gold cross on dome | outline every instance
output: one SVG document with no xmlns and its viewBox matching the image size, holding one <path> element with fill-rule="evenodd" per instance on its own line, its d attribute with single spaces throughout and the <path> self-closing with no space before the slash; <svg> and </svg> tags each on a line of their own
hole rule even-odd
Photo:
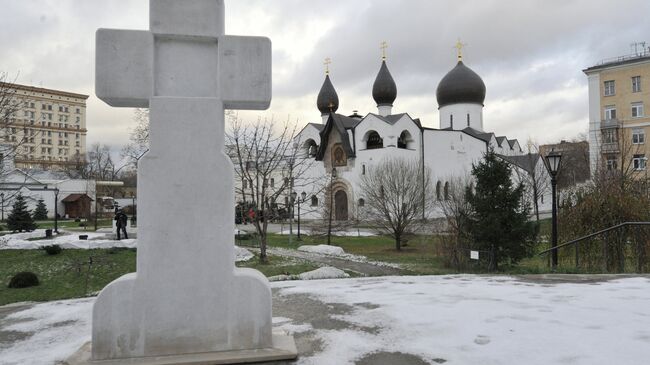
<svg viewBox="0 0 650 365">
<path fill-rule="evenodd" d="M 380 48 L 382 51 L 382 60 L 386 61 L 386 50 L 388 46 L 386 41 L 382 41 L 380 44 Z"/>
<path fill-rule="evenodd" d="M 462 43 L 460 39 L 461 38 L 459 38 L 455 46 L 453 47 L 457 49 L 457 53 L 458 61 L 462 61 L 462 50 L 466 44 Z"/>
<path fill-rule="evenodd" d="M 331 63 L 331 58 L 327 57 L 329 58 L 325 58 L 324 62 L 325 68 L 325 74 L 328 75 L 329 75 L 329 66 L 332 62 Z"/>
</svg>

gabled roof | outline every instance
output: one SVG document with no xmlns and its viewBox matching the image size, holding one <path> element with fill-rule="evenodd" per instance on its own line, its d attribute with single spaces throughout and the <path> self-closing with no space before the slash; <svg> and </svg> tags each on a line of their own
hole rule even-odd
<svg viewBox="0 0 650 365">
<path fill-rule="evenodd" d="M 508 139 L 504 136 L 498 136 L 500 137 L 496 137 L 497 142 L 499 147 L 502 147 L 502 144 L 504 140 L 506 140 Z"/>
<path fill-rule="evenodd" d="M 402 113 L 385 116 L 382 116 L 374 113 L 370 113 L 367 115 L 371 115 L 391 125 L 393 125 L 396 123 L 405 116 L 407 116 L 420 128 L 422 127 L 419 119 L 414 119 L 409 116 L 408 113 Z"/>
<path fill-rule="evenodd" d="M 343 147 L 349 159 L 355 157 L 355 153 L 350 144 L 349 138 L 346 129 L 353 129 L 359 122 L 358 120 L 332 112 L 329 115 L 327 122 L 324 127 L 320 132 L 321 143 L 316 154 L 316 161 L 322 161 L 324 157 L 326 149 L 328 145 L 329 137 L 331 133 L 338 133 L 342 142 Z"/>
<path fill-rule="evenodd" d="M 317 130 L 322 131 L 324 129 L 325 125 L 318 123 L 308 123 L 308 125 L 310 125 L 316 128 Z"/>
<path fill-rule="evenodd" d="M 538 154 L 534 154 L 530 153 L 530 154 L 514 156 L 509 156 L 497 154 L 497 156 L 510 163 L 521 168 L 529 173 L 533 173 L 538 162 L 541 156 Z"/>
<path fill-rule="evenodd" d="M 465 127 L 462 131 L 486 142 L 490 142 L 493 136 L 494 137 L 495 137 L 494 133 L 489 133 L 481 132 L 470 127 Z"/>
<path fill-rule="evenodd" d="M 91 198 L 86 194 L 71 194 L 62 200 L 62 202 L 74 202 L 80 199 L 85 198 L 89 199 L 90 201 L 94 200 Z"/>
<path fill-rule="evenodd" d="M 511 139 L 513 140 L 508 140 L 508 144 L 509 143 L 511 149 L 514 149 L 514 147 L 517 143 L 518 145 L 518 140 L 516 139 Z"/>
</svg>

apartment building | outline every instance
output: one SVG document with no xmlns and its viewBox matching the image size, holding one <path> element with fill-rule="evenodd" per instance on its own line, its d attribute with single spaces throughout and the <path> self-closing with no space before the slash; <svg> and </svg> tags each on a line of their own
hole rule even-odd
<svg viewBox="0 0 650 365">
<path fill-rule="evenodd" d="M 12 151 L 11 155 L 2 158 L 13 158 L 16 167 L 25 168 L 62 169 L 69 165 L 73 165 L 84 159 L 86 151 L 86 102 L 88 95 L 16 84 L 0 83 L 0 89 L 4 95 L 10 96 L 13 100 L 11 113 L 5 117 L 0 130 L 0 143 L 10 147 Z"/>
<path fill-rule="evenodd" d="M 647 158 L 650 154 L 646 137 L 650 132 L 650 111 L 646 111 L 646 106 L 650 106 L 650 49 L 643 44 L 641 50 L 632 54 L 603 61 L 582 71 L 588 76 L 589 100 L 589 122 L 590 166 L 592 174 L 600 169 L 624 171 L 638 178 L 647 178 Z"/>
</svg>

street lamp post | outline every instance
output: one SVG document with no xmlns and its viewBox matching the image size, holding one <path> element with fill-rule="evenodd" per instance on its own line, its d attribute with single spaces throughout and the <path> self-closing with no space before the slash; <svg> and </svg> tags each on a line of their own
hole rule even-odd
<svg viewBox="0 0 650 365">
<path fill-rule="evenodd" d="M 337 173 L 336 168 L 332 168 L 330 184 L 330 196 L 329 217 L 328 229 L 327 240 L 327 244 L 330 245 L 331 243 L 331 230 L 332 222 L 333 200 L 333 183 L 337 176 Z"/>
<path fill-rule="evenodd" d="M 558 258 L 557 246 L 558 242 L 557 219 L 557 192 L 556 194 L 557 177 L 560 167 L 562 155 L 552 150 L 546 155 L 547 166 L 551 176 L 552 194 L 552 246 L 553 250 L 551 252 L 552 270 L 557 270 Z"/>
<path fill-rule="evenodd" d="M 289 219 L 289 228 L 290 226 L 289 233 L 289 245 L 291 245 L 292 241 L 292 237 L 293 233 L 292 229 L 293 211 L 293 205 L 295 201 L 296 192 L 291 192 L 289 195 L 288 213 Z"/>
<path fill-rule="evenodd" d="M 303 191 L 300 198 L 299 197 L 297 202 L 298 212 L 298 222 L 297 220 L 298 225 L 297 240 L 300 241 L 301 241 L 301 237 L 300 222 L 301 219 L 300 214 L 300 208 L 301 204 L 305 202 L 306 197 L 306 193 Z"/>
<path fill-rule="evenodd" d="M 58 187 L 55 187 L 54 192 L 55 196 L 54 215 L 55 220 L 54 221 L 54 232 L 58 234 L 58 197 L 59 191 Z"/>
</svg>

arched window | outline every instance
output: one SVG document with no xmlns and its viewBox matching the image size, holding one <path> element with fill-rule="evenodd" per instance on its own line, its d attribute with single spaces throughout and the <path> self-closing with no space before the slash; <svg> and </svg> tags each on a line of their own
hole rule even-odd
<svg viewBox="0 0 650 365">
<path fill-rule="evenodd" d="M 439 180 L 436 184 L 436 198 L 438 201 L 442 200 L 441 191 L 442 185 L 440 181 Z"/>
<path fill-rule="evenodd" d="M 411 134 L 406 130 L 404 130 L 400 135 L 397 142 L 397 147 L 400 148 L 405 149 L 409 148 L 409 144 L 411 144 L 412 140 Z"/>
<path fill-rule="evenodd" d="M 318 147 L 316 143 L 313 139 L 308 139 L 303 145 L 303 149 L 305 153 L 308 157 L 315 157 L 318 149 Z"/>
<path fill-rule="evenodd" d="M 314 194 L 311 198 L 311 206 L 313 207 L 318 206 L 318 199 Z"/>
<path fill-rule="evenodd" d="M 450 200 L 449 191 L 449 182 L 446 182 L 444 186 L 444 199 L 446 200 Z"/>
<path fill-rule="evenodd" d="M 383 140 L 380 136 L 376 131 L 371 131 L 368 136 L 366 146 L 367 149 L 374 149 L 383 148 Z"/>
<path fill-rule="evenodd" d="M 360 207 L 364 207 L 365 205 L 365 200 L 362 198 L 361 197 L 358 201 L 358 206 Z"/>
<path fill-rule="evenodd" d="M 470 115 L 471 114 L 467 113 L 467 125 L 469 128 L 470 124 Z"/>
<path fill-rule="evenodd" d="M 364 164 L 362 164 L 362 175 L 365 175 L 366 173 L 366 165 Z"/>
</svg>

